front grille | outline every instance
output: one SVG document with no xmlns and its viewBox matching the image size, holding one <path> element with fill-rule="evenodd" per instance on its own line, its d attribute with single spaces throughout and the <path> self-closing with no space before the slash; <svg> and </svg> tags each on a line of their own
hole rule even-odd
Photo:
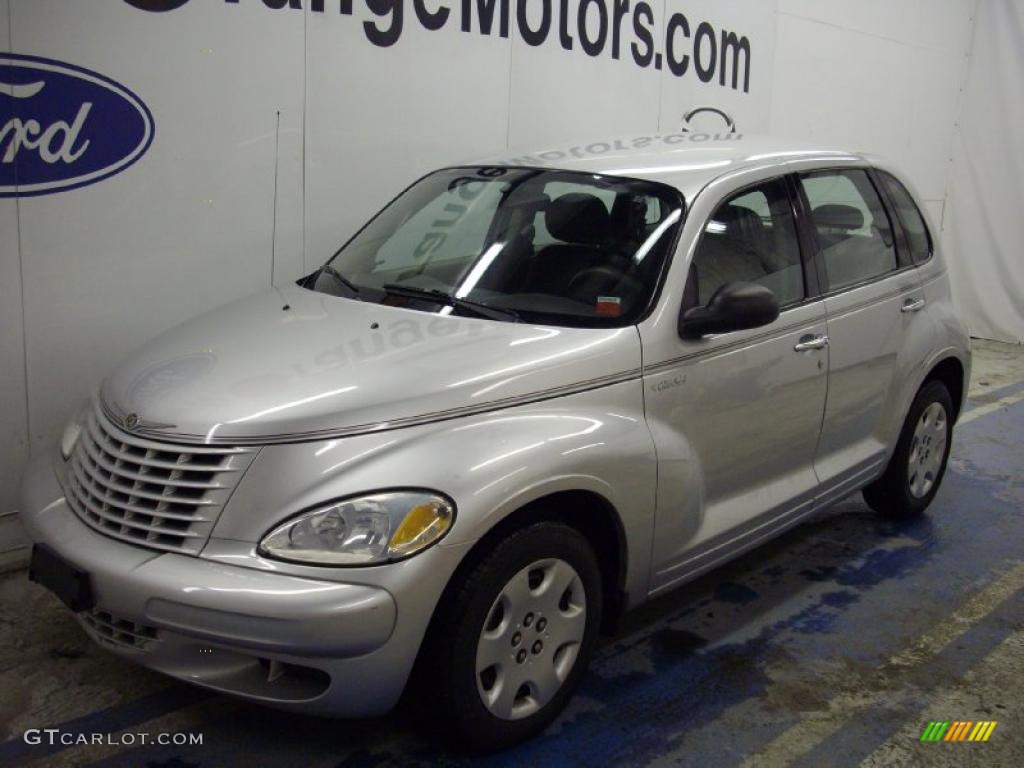
<svg viewBox="0 0 1024 768">
<path fill-rule="evenodd" d="M 120 648 L 126 648 L 138 650 L 146 650 L 150 643 L 157 641 L 157 632 L 156 628 L 119 618 L 101 610 L 93 610 L 80 614 L 80 619 L 89 634 L 98 641 Z"/>
<path fill-rule="evenodd" d="M 196 555 L 203 548 L 228 498 L 254 456 L 254 451 L 240 448 L 179 445 L 139 438 L 118 429 L 97 406 L 90 415 L 67 468 L 66 497 L 73 510 L 84 522 L 105 535 L 154 549 Z"/>
</svg>

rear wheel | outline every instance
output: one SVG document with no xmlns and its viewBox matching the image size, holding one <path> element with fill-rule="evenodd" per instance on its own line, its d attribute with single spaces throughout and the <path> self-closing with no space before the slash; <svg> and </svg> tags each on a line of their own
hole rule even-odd
<svg viewBox="0 0 1024 768">
<path fill-rule="evenodd" d="M 951 445 L 953 404 L 950 394 L 944 384 L 938 381 L 929 381 L 922 387 L 910 408 L 894 453 L 883 475 L 864 489 L 865 500 L 876 511 L 892 516 L 905 517 L 921 514 L 931 502 L 937 492 L 944 474 Z"/>
<path fill-rule="evenodd" d="M 596 558 L 588 540 L 574 529 L 561 523 L 541 522 L 511 534 L 485 555 L 447 602 L 439 607 L 422 660 L 428 668 L 426 693 L 435 704 L 434 713 L 454 744 L 479 752 L 507 748 L 540 733 L 566 705 L 585 670 L 598 634 L 602 605 L 601 580 Z"/>
</svg>

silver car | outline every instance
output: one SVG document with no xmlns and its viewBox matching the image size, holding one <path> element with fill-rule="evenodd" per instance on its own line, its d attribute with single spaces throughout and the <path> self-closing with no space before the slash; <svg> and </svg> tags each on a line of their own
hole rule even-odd
<svg viewBox="0 0 1024 768">
<path fill-rule="evenodd" d="M 938 491 L 970 372 L 969 339 L 951 304 L 948 275 L 934 235 L 908 187 L 887 163 L 855 154 L 727 135 L 683 133 L 549 149 L 432 172 L 402 192 L 317 271 L 290 286 L 242 299 L 168 331 L 124 360 L 67 426 L 59 447 L 27 471 L 20 510 L 35 547 L 29 575 L 71 606 L 88 635 L 117 654 L 185 681 L 286 709 L 339 716 L 371 716 L 391 709 L 404 693 L 424 696 L 446 735 L 479 750 L 506 746 L 538 733 L 561 711 L 583 675 L 597 639 L 624 611 L 700 575 L 858 489 L 882 514 L 921 514 Z"/>
</svg>

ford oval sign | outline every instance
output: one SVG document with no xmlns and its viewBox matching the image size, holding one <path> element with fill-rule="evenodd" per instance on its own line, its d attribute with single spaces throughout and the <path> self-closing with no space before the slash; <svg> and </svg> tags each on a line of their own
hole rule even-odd
<svg viewBox="0 0 1024 768">
<path fill-rule="evenodd" d="M 127 88 L 102 75 L 76 66 L 34 56 L 0 53 L 0 197 L 21 197 L 54 193 L 95 183 L 127 169 L 147 151 L 154 137 L 155 127 L 151 113 L 144 103 Z"/>
</svg>

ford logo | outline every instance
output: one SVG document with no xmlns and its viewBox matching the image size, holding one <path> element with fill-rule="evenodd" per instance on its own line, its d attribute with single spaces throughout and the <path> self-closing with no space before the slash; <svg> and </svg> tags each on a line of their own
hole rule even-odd
<svg viewBox="0 0 1024 768">
<path fill-rule="evenodd" d="M 144 10 L 156 12 L 163 12 L 175 9 L 185 4 L 189 0 L 125 0 L 129 5 Z"/>
<path fill-rule="evenodd" d="M 0 197 L 21 197 L 54 193 L 93 184 L 125 170 L 147 151 L 153 140 L 155 127 L 151 113 L 144 103 L 127 88 L 104 76 L 80 67 L 34 56 L 0 53 Z"/>
</svg>

